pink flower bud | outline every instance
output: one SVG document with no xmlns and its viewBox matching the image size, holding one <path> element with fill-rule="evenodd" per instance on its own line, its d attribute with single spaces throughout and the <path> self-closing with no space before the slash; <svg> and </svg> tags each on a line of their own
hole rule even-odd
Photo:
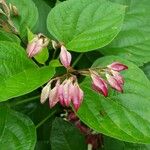
<svg viewBox="0 0 150 150">
<path fill-rule="evenodd" d="M 49 95 L 49 93 L 51 89 L 51 82 L 47 82 L 49 83 L 42 89 L 40 101 L 42 104 L 45 103 L 45 102 L 47 99 Z"/>
<path fill-rule="evenodd" d="M 61 46 L 60 59 L 60 60 L 64 67 L 67 68 L 69 67 L 71 62 L 71 57 L 72 59 L 71 55 L 63 45 Z"/>
<path fill-rule="evenodd" d="M 60 85 L 58 91 L 58 95 L 59 101 L 62 106 L 65 106 L 65 104 L 63 96 L 63 85 Z"/>
<path fill-rule="evenodd" d="M 50 108 L 54 107 L 57 103 L 59 101 L 58 96 L 58 90 L 60 85 L 60 81 L 58 80 L 54 88 L 50 91 L 49 96 L 49 102 Z"/>
<path fill-rule="evenodd" d="M 123 84 L 121 84 L 112 76 L 108 74 L 106 74 L 106 77 L 111 87 L 115 89 L 120 92 L 123 92 L 122 85 Z"/>
<path fill-rule="evenodd" d="M 29 42 L 27 46 L 27 51 L 26 49 L 28 56 L 29 58 L 30 56 L 30 58 L 35 56 L 36 54 L 40 53 L 42 49 L 48 45 L 49 41 L 46 37 L 41 34 L 39 34 L 35 36 L 32 41 Z"/>
<path fill-rule="evenodd" d="M 98 92 L 102 93 L 105 97 L 108 95 L 108 90 L 107 85 L 104 79 L 101 78 L 97 73 L 93 71 L 92 73 L 91 71 L 92 85 L 93 89 Z"/>
<path fill-rule="evenodd" d="M 76 81 L 71 89 L 72 102 L 76 111 L 78 111 L 79 108 L 83 100 L 83 94 L 84 96 L 83 92 L 79 86 L 77 82 Z"/>
<path fill-rule="evenodd" d="M 125 65 L 121 63 L 117 62 L 113 62 L 113 63 L 107 66 L 108 68 L 113 70 L 116 71 L 121 71 L 129 68 Z"/>
<path fill-rule="evenodd" d="M 71 102 L 70 87 L 71 89 L 72 83 L 70 81 L 66 81 L 68 82 L 63 86 L 63 97 L 65 105 L 65 106 L 69 107 L 69 106 Z"/>
<path fill-rule="evenodd" d="M 43 40 L 42 39 L 38 39 L 36 36 L 27 46 L 27 51 L 28 57 L 32 57 L 41 51 L 42 47 Z"/>
<path fill-rule="evenodd" d="M 112 70 L 111 72 L 116 80 L 117 80 L 119 84 L 124 84 L 124 78 L 123 77 L 119 72 L 115 71 Z"/>
<path fill-rule="evenodd" d="M 69 107 L 71 100 L 71 96 L 70 91 L 72 84 L 72 79 L 70 78 L 66 80 L 60 85 L 58 95 L 59 99 L 59 103 L 60 102 L 62 106 L 66 106 Z"/>
</svg>

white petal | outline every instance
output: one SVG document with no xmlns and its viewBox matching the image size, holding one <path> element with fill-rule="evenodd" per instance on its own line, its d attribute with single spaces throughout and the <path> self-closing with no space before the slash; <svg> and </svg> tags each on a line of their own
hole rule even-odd
<svg viewBox="0 0 150 150">
<path fill-rule="evenodd" d="M 45 102 L 49 95 L 50 89 L 50 83 L 49 83 L 42 89 L 40 102 L 43 103 L 41 104 L 45 103 Z"/>
</svg>

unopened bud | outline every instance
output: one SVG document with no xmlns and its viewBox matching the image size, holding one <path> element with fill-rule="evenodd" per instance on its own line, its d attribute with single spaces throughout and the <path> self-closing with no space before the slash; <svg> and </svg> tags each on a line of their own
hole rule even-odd
<svg viewBox="0 0 150 150">
<path fill-rule="evenodd" d="M 124 78 L 123 77 L 119 72 L 111 70 L 111 72 L 113 76 L 118 82 L 120 84 L 124 84 Z"/>
<path fill-rule="evenodd" d="M 75 82 L 74 85 L 71 90 L 73 90 L 71 92 L 72 98 L 72 102 L 76 111 L 78 111 L 79 108 L 83 100 L 83 98 L 84 94 L 82 90 L 79 86 L 77 82 Z"/>
<path fill-rule="evenodd" d="M 18 16 L 19 15 L 17 7 L 11 4 L 9 4 L 10 11 L 11 11 L 14 16 Z"/>
<path fill-rule="evenodd" d="M 72 84 L 72 79 L 70 78 L 68 79 L 67 79 L 60 85 L 58 94 L 59 98 L 59 102 L 60 102 L 62 106 L 66 106 L 69 107 L 71 100 L 71 96 L 70 91 Z"/>
<path fill-rule="evenodd" d="M 47 46 L 49 42 L 48 38 L 42 35 L 43 34 L 39 34 L 37 35 L 28 43 L 27 47 L 27 51 L 28 57 L 31 57 L 29 58 L 33 57 L 40 52 L 41 52 L 42 49 Z"/>
<path fill-rule="evenodd" d="M 72 59 L 71 55 L 63 45 L 61 46 L 60 59 L 60 60 L 64 67 L 67 68 L 70 66 L 71 60 Z"/>
<path fill-rule="evenodd" d="M 101 93 L 106 97 L 108 94 L 108 90 L 107 85 L 104 79 L 101 78 L 96 72 L 92 71 L 91 74 L 92 82 L 92 86 L 94 90 Z"/>
<path fill-rule="evenodd" d="M 5 0 L 1 0 L 0 2 L 2 5 L 3 10 L 4 14 L 8 17 L 10 17 L 10 9 Z"/>
<path fill-rule="evenodd" d="M 49 102 L 50 108 L 54 107 L 57 103 L 59 101 L 58 96 L 58 92 L 60 84 L 60 81 L 58 80 L 54 88 L 50 91 L 49 96 Z"/>
<path fill-rule="evenodd" d="M 46 86 L 42 89 L 40 101 L 42 104 L 45 103 L 45 102 L 49 96 L 49 93 L 51 89 L 51 82 L 48 82 Z"/>
<path fill-rule="evenodd" d="M 108 74 L 106 74 L 106 79 L 107 77 L 108 82 L 112 88 L 113 88 L 119 92 L 123 92 L 122 85 L 123 84 L 121 84 L 112 76 Z"/>
<path fill-rule="evenodd" d="M 114 62 L 106 67 L 109 67 L 107 68 L 114 70 L 115 71 L 119 71 L 117 72 L 124 70 L 128 69 L 129 68 L 125 65 L 119 62 Z"/>
</svg>

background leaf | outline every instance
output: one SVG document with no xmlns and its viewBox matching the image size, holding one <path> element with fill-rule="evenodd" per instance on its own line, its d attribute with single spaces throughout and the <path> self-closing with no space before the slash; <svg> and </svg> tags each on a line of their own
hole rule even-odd
<svg viewBox="0 0 150 150">
<path fill-rule="evenodd" d="M 108 97 L 106 98 L 100 94 L 93 91 L 90 86 L 91 82 L 88 78 L 83 82 L 82 87 L 85 93 L 85 98 L 80 110 L 79 109 L 78 115 L 82 121 L 90 127 L 97 131 L 109 136 L 125 141 L 131 142 L 142 143 L 150 143 L 150 116 L 149 118 L 150 110 L 149 108 L 150 104 L 150 92 L 149 94 L 150 86 L 150 82 L 142 71 L 135 65 L 121 58 L 113 56 L 106 56 L 108 57 L 101 58 L 96 61 L 93 66 L 94 67 L 96 66 L 103 67 L 108 65 L 115 61 L 121 62 L 127 65 L 130 68 L 122 73 L 125 78 L 124 93 L 120 94 L 113 90 L 109 89 L 110 92 Z"/>
<path fill-rule="evenodd" d="M 0 41 L 8 41 L 13 42 L 20 43 L 20 41 L 18 37 L 13 34 L 6 32 L 0 29 Z"/>
<path fill-rule="evenodd" d="M 62 65 L 58 59 L 54 59 L 50 61 L 49 65 L 55 67 L 61 67 Z"/>
<path fill-rule="evenodd" d="M 54 7 L 57 1 L 58 0 L 42 0 L 45 1 L 50 7 Z"/>
<path fill-rule="evenodd" d="M 106 47 L 102 50 L 99 50 L 104 53 L 102 54 L 109 55 L 118 55 L 131 61 L 135 63 L 139 66 L 141 66 L 145 63 L 150 61 L 150 49 L 149 51 L 150 43 L 150 8 L 149 10 L 150 1 L 148 0 L 143 0 L 142 3 L 137 3 L 137 0 L 112 0 L 110 1 L 117 2 L 123 4 L 127 6 L 126 11 L 123 27 L 120 33 L 119 34 L 111 44 Z"/>
<path fill-rule="evenodd" d="M 52 5 L 51 7 L 52 3 L 50 6 L 50 0 L 48 0 L 47 1 L 46 3 L 46 0 L 37 0 L 33 0 L 38 9 L 39 15 L 38 21 L 37 23 L 35 32 L 39 33 L 43 33 L 43 34 L 48 36 L 50 35 L 47 29 L 46 22 L 49 11 L 50 12 Z M 49 1 L 49 4 L 48 2 L 48 1 Z"/>
<path fill-rule="evenodd" d="M 35 60 L 40 63 L 42 64 L 46 64 L 44 63 L 48 60 L 49 56 L 48 48 L 46 47 L 42 49 L 41 52 L 34 56 Z"/>
<path fill-rule="evenodd" d="M 52 126 L 50 141 L 51 141 L 51 149 L 54 150 L 85 150 L 87 149 L 86 146 L 84 139 L 84 136 L 80 133 L 78 129 L 70 123 L 60 118 L 56 118 L 53 123 Z"/>
<path fill-rule="evenodd" d="M 0 148 L 4 150 L 9 150 L 7 149 L 16 150 L 33 150 L 36 142 L 36 132 L 35 127 L 31 120 L 26 116 L 18 112 L 12 110 L 4 106 L 1 106 L 0 109 L 0 115 L 1 113 L 0 122 Z"/>
<path fill-rule="evenodd" d="M 7 0 L 8 3 L 12 3 L 11 4 L 16 6 L 18 10 L 19 16 L 15 17 L 12 17 L 12 19 L 15 25 L 19 31 L 22 38 L 23 37 L 26 35 L 27 28 L 28 26 L 31 30 L 36 24 L 38 19 L 38 11 L 35 5 L 32 0 Z"/>
<path fill-rule="evenodd" d="M 48 101 L 44 104 L 42 106 L 39 100 L 40 96 L 40 90 L 35 90 L 35 91 L 20 97 L 14 98 L 9 101 L 9 105 L 15 110 L 25 114 L 31 118 L 33 122 L 36 126 L 37 132 L 37 140 L 35 149 L 38 150 L 50 150 L 51 145 L 50 144 L 50 136 L 53 119 L 54 120 L 58 114 L 59 117 L 61 112 L 63 111 L 60 106 L 60 105 L 55 106 L 55 108 L 51 109 L 49 107 Z M 44 119 L 44 121 L 41 125 L 41 123 Z"/>
<path fill-rule="evenodd" d="M 146 63 L 148 64 L 145 64 L 142 68 L 143 72 L 144 71 L 150 81 L 150 63 Z"/>
<path fill-rule="evenodd" d="M 150 145 L 138 144 L 133 143 L 129 143 L 121 141 L 108 137 L 104 137 L 104 150 L 116 150 L 116 146 L 118 150 L 148 150 L 150 149 Z"/>
<path fill-rule="evenodd" d="M 33 62 L 33 61 L 28 58 L 27 57 L 27 53 L 26 55 L 25 50 L 16 44 L 8 42 L 1 42 L 0 45 L 0 77 L 1 81 L 0 90 L 0 101 L 8 100 L 8 99 L 28 93 L 36 89 L 42 85 L 50 79 L 54 74 L 54 68 L 50 67 L 45 67 L 39 68 Z"/>
<path fill-rule="evenodd" d="M 48 16 L 47 23 L 48 29 L 51 34 L 59 41 L 64 43 L 66 47 L 70 50 L 76 51 L 80 52 L 93 50 L 104 46 L 111 42 L 118 33 L 120 31 L 124 16 L 125 8 L 124 6 L 112 3 L 108 1 L 102 0 L 87 0 L 83 2 L 82 0 L 69 0 L 59 4 L 51 10 L 51 11 Z"/>
</svg>

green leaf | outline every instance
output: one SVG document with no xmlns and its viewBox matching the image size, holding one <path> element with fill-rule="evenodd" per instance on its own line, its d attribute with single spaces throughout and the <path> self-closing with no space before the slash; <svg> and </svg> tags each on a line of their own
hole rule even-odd
<svg viewBox="0 0 150 150">
<path fill-rule="evenodd" d="M 117 140 L 112 138 L 106 137 L 104 137 L 104 150 L 116 150 L 116 146 L 118 150 L 148 150 L 150 149 L 150 145 L 138 144 L 129 143 Z"/>
<path fill-rule="evenodd" d="M 48 5 L 46 1 L 42 0 L 33 0 L 38 9 L 39 14 L 39 18 L 36 26 L 36 32 L 38 33 L 42 33 L 48 36 L 50 35 L 47 29 L 46 22 L 49 11 L 50 13 L 51 7 L 49 4 Z M 48 0 L 49 2 L 51 1 L 49 0 Z"/>
<path fill-rule="evenodd" d="M 149 51 L 150 43 L 150 8 L 149 10 L 150 1 L 148 0 L 143 0 L 142 3 L 137 3 L 137 0 L 129 0 L 131 1 L 125 0 L 111 0 L 114 2 L 118 2 L 127 6 L 124 23 L 123 27 L 121 31 L 115 40 L 107 47 L 102 50 L 99 50 L 104 53 L 102 54 L 109 55 L 117 55 L 129 60 L 133 62 L 139 66 L 141 66 L 145 63 L 150 61 L 150 49 Z"/>
<path fill-rule="evenodd" d="M 36 145 L 35 150 L 51 150 L 50 147 L 50 142 L 48 141 L 38 141 Z"/>
<path fill-rule="evenodd" d="M 14 150 L 33 150 L 35 146 L 36 140 L 36 132 L 35 127 L 31 120 L 26 116 L 18 112 L 12 110 L 4 106 L 1 106 L 0 109 L 0 116 L 1 114 L 0 121 L 1 125 L 0 126 L 0 148 L 3 150 L 9 150 L 7 149 Z"/>
<path fill-rule="evenodd" d="M 50 141 L 51 141 L 51 149 L 54 150 L 85 150 L 87 149 L 86 146 L 84 139 L 84 137 L 75 126 L 74 127 L 71 123 L 67 122 L 60 118 L 56 118 L 53 123 L 52 126 Z"/>
<path fill-rule="evenodd" d="M 85 93 L 85 98 L 80 110 L 79 109 L 78 115 L 82 121 L 90 127 L 99 132 L 104 134 L 124 141 L 140 143 L 150 143 L 150 116 L 149 118 L 150 110 L 149 108 L 150 104 L 150 83 L 145 75 L 142 70 L 140 70 L 137 66 L 130 62 L 121 58 L 114 56 L 109 56 L 98 59 L 94 64 L 93 67 L 100 66 L 98 67 L 103 67 L 108 65 L 115 61 L 121 62 L 127 65 L 130 68 L 122 73 L 125 79 L 124 93 L 118 93 L 113 90 L 109 89 L 110 95 L 106 98 L 102 95 L 97 93 L 91 89 L 91 83 L 90 79 L 86 79 L 82 84 L 82 87 Z"/>
<path fill-rule="evenodd" d="M 28 27 L 27 30 L 28 42 L 32 41 L 35 36 L 34 32 L 33 34 L 32 32 Z"/>
<path fill-rule="evenodd" d="M 14 23 L 16 28 L 19 30 L 21 37 L 24 37 L 25 36 L 27 31 L 26 29 L 28 26 L 31 30 L 36 24 L 38 19 L 38 11 L 35 5 L 32 0 L 7 0 L 8 3 L 12 3 L 11 4 L 16 6 L 19 14 L 19 16 L 13 17 L 12 18 L 12 19 Z"/>
<path fill-rule="evenodd" d="M 150 63 L 148 63 L 146 64 L 142 67 L 142 69 L 150 81 Z"/>
<path fill-rule="evenodd" d="M 49 64 L 50 66 L 57 67 L 61 67 L 62 65 L 58 59 L 53 59 L 55 60 L 51 60 Z"/>
<path fill-rule="evenodd" d="M 15 97 L 28 93 L 36 89 L 48 81 L 54 74 L 54 68 L 50 67 L 51 66 L 47 67 L 38 68 L 33 62 L 33 61 L 28 58 L 25 52 L 25 50 L 16 44 L 8 42 L 1 42 L 0 45 L 0 78 L 1 82 L 0 87 L 0 101 L 4 101 L 9 99 Z"/>
<path fill-rule="evenodd" d="M 44 0 L 50 7 L 54 7 L 55 5 L 57 0 Z"/>
<path fill-rule="evenodd" d="M 104 46 L 111 42 L 119 32 L 120 31 L 124 16 L 125 8 L 124 6 L 112 3 L 108 1 L 102 0 L 87 0 L 83 2 L 82 0 L 69 0 L 59 4 L 51 10 L 51 11 L 48 16 L 47 23 L 48 29 L 51 34 L 59 41 L 64 43 L 67 48 L 74 51 L 81 52 L 90 51 Z"/>
<path fill-rule="evenodd" d="M 46 48 L 48 47 L 44 48 L 41 50 L 42 51 L 33 57 L 37 60 L 35 61 L 37 61 L 42 64 L 46 64 L 44 63 L 48 60 L 49 56 L 48 48 Z"/>
<path fill-rule="evenodd" d="M 7 32 L 0 29 L 0 41 L 8 41 L 13 42 L 20 43 L 20 41 L 18 37 L 13 34 Z"/>
</svg>

